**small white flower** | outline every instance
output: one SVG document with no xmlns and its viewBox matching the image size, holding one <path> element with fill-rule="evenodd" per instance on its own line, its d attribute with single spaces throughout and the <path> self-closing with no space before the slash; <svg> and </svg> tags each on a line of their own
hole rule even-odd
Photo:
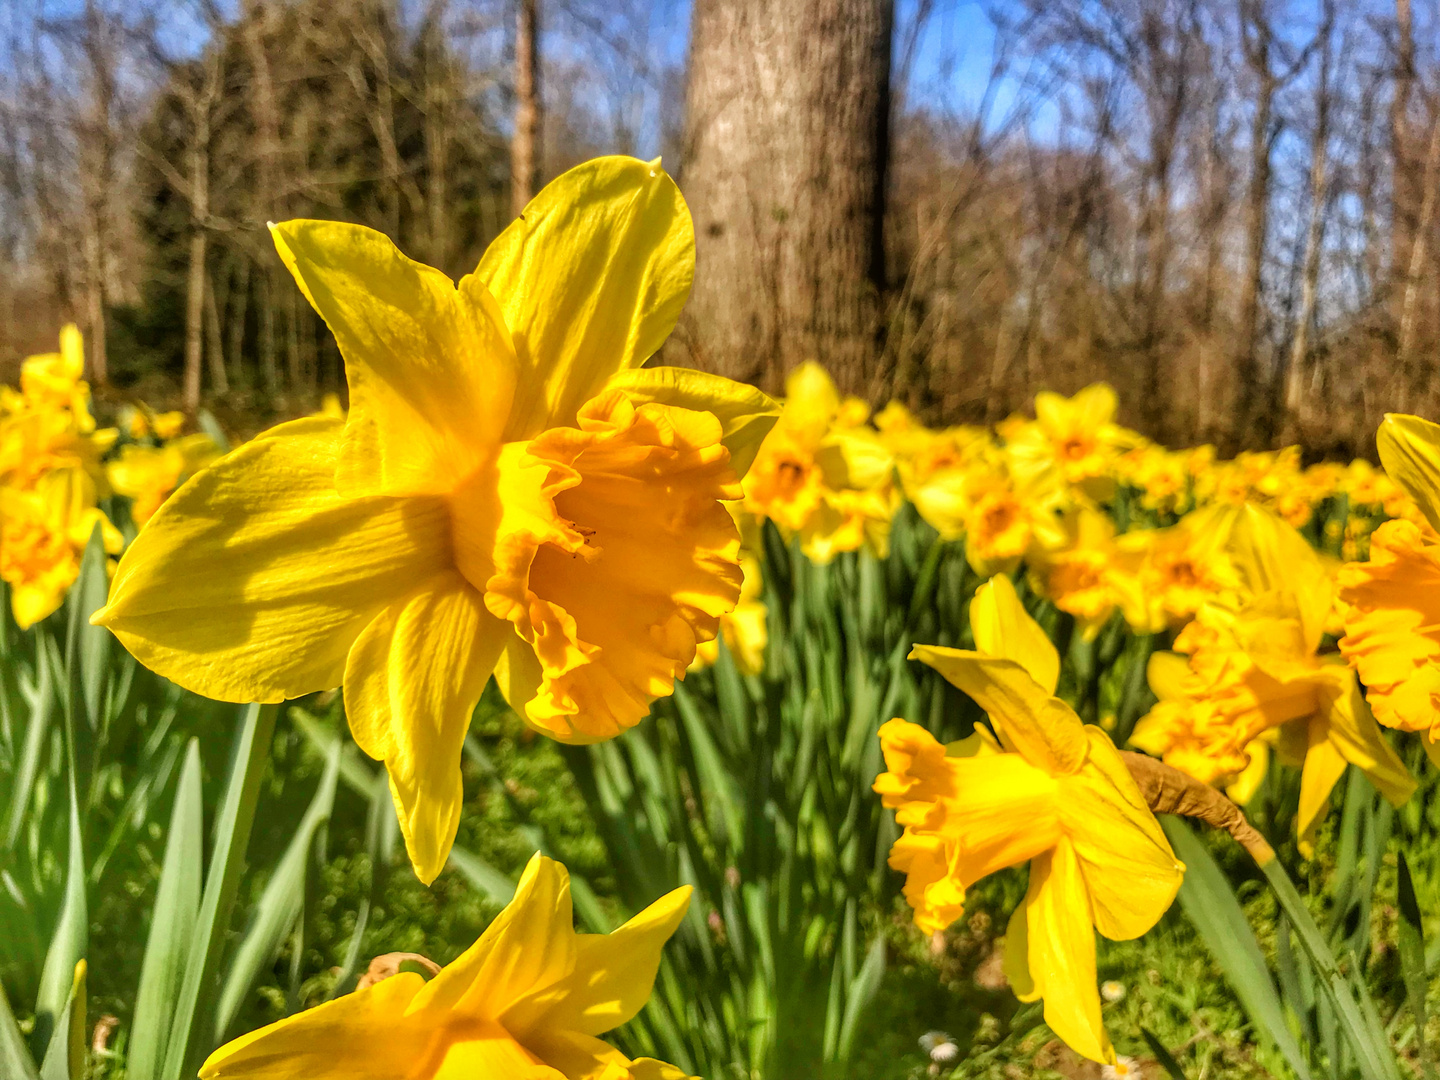
<svg viewBox="0 0 1440 1080">
<path fill-rule="evenodd" d="M 1100 994 L 1104 1001 L 1111 1004 L 1119 1002 L 1125 997 L 1127 992 L 1125 986 L 1120 982 L 1112 980 L 1103 983 L 1100 988 Z"/>
<path fill-rule="evenodd" d="M 948 1033 L 941 1031 L 931 1031 L 920 1037 L 919 1042 L 921 1047 L 929 1056 L 932 1062 L 938 1064 L 954 1061 L 958 1056 L 959 1050 L 957 1045 Z"/>
<path fill-rule="evenodd" d="M 1116 1064 L 1101 1066 L 1101 1080 L 1144 1080 L 1144 1075 L 1138 1063 L 1135 1059 L 1125 1056 L 1118 1056 Z"/>
</svg>

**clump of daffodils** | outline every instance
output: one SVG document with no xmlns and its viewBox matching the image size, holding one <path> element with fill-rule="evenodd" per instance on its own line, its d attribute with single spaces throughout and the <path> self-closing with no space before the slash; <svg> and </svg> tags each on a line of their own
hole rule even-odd
<svg viewBox="0 0 1440 1080">
<path fill-rule="evenodd" d="M 19 392 L 7 387 L 0 389 L 0 579 L 8 585 L 13 616 L 23 630 L 56 611 L 79 574 L 82 553 L 96 529 L 108 554 L 118 554 L 124 540 L 97 505 L 107 483 L 102 459 L 118 437 L 114 429 L 98 429 L 91 411 L 90 389 L 84 378 L 84 350 L 80 332 L 72 324 L 61 331 L 59 352 L 32 356 L 22 363 Z"/>
</svg>

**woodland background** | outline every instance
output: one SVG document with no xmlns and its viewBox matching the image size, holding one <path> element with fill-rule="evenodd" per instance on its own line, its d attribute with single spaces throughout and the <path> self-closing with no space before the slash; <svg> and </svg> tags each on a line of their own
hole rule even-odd
<svg viewBox="0 0 1440 1080">
<path fill-rule="evenodd" d="M 1098 378 L 1118 387 L 1125 421 L 1173 445 L 1213 441 L 1224 453 L 1300 441 L 1311 455 L 1364 453 L 1385 410 L 1440 414 L 1440 21 L 1434 0 L 604 0 L 4 0 L 0 17 L 0 375 L 13 380 L 20 357 L 50 347 L 63 320 L 80 323 L 98 396 L 210 410 L 246 433 L 344 388 L 337 350 L 275 257 L 264 222 L 304 215 L 354 220 L 386 231 L 409 255 L 462 275 L 542 182 L 595 153 L 662 154 L 696 216 L 698 267 L 694 297 L 662 360 L 701 366 L 777 389 L 789 366 L 816 357 L 850 390 L 878 403 L 896 396 L 934 423 L 998 421 L 1044 386 L 1070 392 Z"/>
</svg>

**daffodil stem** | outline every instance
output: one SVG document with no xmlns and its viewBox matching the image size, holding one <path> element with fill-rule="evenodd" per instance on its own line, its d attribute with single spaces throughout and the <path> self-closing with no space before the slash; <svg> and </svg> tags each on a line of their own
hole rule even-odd
<svg viewBox="0 0 1440 1080">
<path fill-rule="evenodd" d="M 1121 751 L 1121 756 L 1152 812 L 1190 817 L 1227 832 L 1249 853 L 1262 868 L 1275 859 L 1274 850 L 1261 834 L 1248 822 L 1241 810 L 1220 791 L 1156 759 L 1140 753 Z"/>
</svg>

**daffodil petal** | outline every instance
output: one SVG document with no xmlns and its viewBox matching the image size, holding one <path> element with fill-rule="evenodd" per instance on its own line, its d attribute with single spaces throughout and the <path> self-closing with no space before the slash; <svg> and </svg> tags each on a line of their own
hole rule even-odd
<svg viewBox="0 0 1440 1080">
<path fill-rule="evenodd" d="M 1057 1036 L 1080 1055 L 1101 1063 L 1114 1062 L 1114 1053 L 1102 1022 L 1098 989 L 1095 935 L 1086 886 L 1075 851 L 1068 841 L 1062 840 L 1052 852 L 1032 860 L 1026 903 L 1030 971 L 1044 998 L 1044 1020 Z"/>
<path fill-rule="evenodd" d="M 1029 963 L 1028 896 L 1014 910 L 1007 924 L 1002 960 L 1003 970 L 1012 991 L 1020 1002 L 1030 1002 L 1040 999 L 1043 995 L 1043 988 L 1036 980 Z"/>
<path fill-rule="evenodd" d="M 650 1058 L 630 1059 L 621 1052 L 595 1037 L 572 1031 L 552 1030 L 533 1034 L 527 1043 L 544 1061 L 555 1066 L 568 1080 L 691 1080 L 685 1072 L 672 1065 Z"/>
<path fill-rule="evenodd" d="M 462 747 L 472 715 L 506 640 L 513 635 L 509 626 L 486 611 L 481 595 L 457 572 L 451 570 L 423 586 L 416 594 L 381 611 L 359 636 L 349 654 L 344 681 L 346 712 L 357 744 L 369 755 L 385 762 L 407 852 L 420 880 L 428 885 L 444 867 L 458 827 L 463 798 L 460 769 Z"/>
<path fill-rule="evenodd" d="M 689 211 L 674 182 L 658 165 L 620 156 L 596 158 L 572 169 L 547 185 L 485 252 L 475 274 L 497 298 L 523 371 L 505 441 L 532 438 L 548 427 L 574 425 L 579 410 L 617 371 L 642 365 L 669 336 L 688 297 L 694 270 L 694 235 Z"/>
<path fill-rule="evenodd" d="M 1321 706 L 1327 720 L 1327 738 L 1345 760 L 1360 769 L 1382 794 L 1396 807 L 1405 803 L 1415 791 L 1417 785 L 1403 762 L 1387 740 L 1366 703 L 1354 671 L 1348 667 L 1334 665 L 1324 669 L 1330 680 L 1320 691 Z"/>
<path fill-rule="evenodd" d="M 458 289 L 444 273 L 405 257 L 384 234 L 358 225 L 327 221 L 293 220 L 271 227 L 278 251 L 312 305 L 331 328 L 345 362 L 351 401 L 337 483 L 345 493 L 442 494 L 495 454 L 510 407 L 518 369 L 500 308 L 477 281 Z"/>
<path fill-rule="evenodd" d="M 631 1020 L 649 1000 L 664 946 L 677 929 L 688 908 L 693 889 L 684 885 L 656 901 L 611 934 L 577 934 L 574 970 L 569 975 L 540 994 L 520 999 L 501 1016 L 501 1023 L 523 1043 L 532 1035 L 554 1030 L 597 1036 Z"/>
<path fill-rule="evenodd" d="M 1185 686 L 1191 674 L 1187 657 L 1171 652 L 1156 652 L 1151 655 L 1147 665 L 1147 679 L 1152 690 L 1160 701 L 1178 700 L 1186 697 Z"/>
<path fill-rule="evenodd" d="M 730 465 L 739 479 L 744 477 L 764 440 L 780 415 L 780 404 L 754 387 L 699 370 L 674 367 L 622 369 L 606 383 L 608 389 L 621 389 L 636 405 L 651 402 L 713 413 L 720 422 L 722 429 L 721 443 L 730 451 Z"/>
<path fill-rule="evenodd" d="M 499 1024 L 484 1019 L 470 1021 L 463 1029 L 463 1036 L 455 1037 L 445 1033 L 429 1053 L 421 1057 L 421 1048 L 417 1046 L 417 1060 L 422 1063 L 418 1069 L 413 1068 L 404 1080 L 422 1077 L 426 1080 L 476 1080 L 493 1077 L 508 1080 L 568 1080 L 565 1074 L 544 1061 L 530 1049 L 524 1046 Z"/>
<path fill-rule="evenodd" d="M 483 1020 L 499 1016 L 524 996 L 538 994 L 568 976 L 575 968 L 576 945 L 568 870 L 558 862 L 538 854 L 532 857 L 521 877 L 514 897 L 474 945 L 432 979 L 411 1005 L 411 1012 L 452 1013 Z"/>
<path fill-rule="evenodd" d="M 1433 528 L 1440 530 L 1440 425 L 1413 415 L 1391 413 L 1386 415 L 1377 432 L 1377 445 L 1380 458 L 1387 474 L 1413 498 Z"/>
<path fill-rule="evenodd" d="M 1263 740 L 1255 739 L 1244 748 L 1250 759 L 1246 767 L 1226 789 L 1226 795 L 1233 802 L 1242 807 L 1247 805 L 1257 792 L 1268 771 L 1271 752 L 1270 748 Z"/>
<path fill-rule="evenodd" d="M 1132 940 L 1149 930 L 1171 906 L 1182 882 L 1184 870 L 1134 780 L 1105 732 L 1089 725 L 1084 730 L 1090 746 L 1086 763 L 1078 772 L 1062 779 L 1058 804 L 1062 827 L 1069 836 L 1091 900 L 1095 929 L 1111 940 Z"/>
<path fill-rule="evenodd" d="M 379 611 L 450 565 L 450 524 L 444 503 L 433 498 L 343 497 L 335 490 L 334 476 L 341 443 L 342 423 L 325 417 L 281 424 L 191 478 L 161 508 L 123 555 L 112 583 L 109 602 L 91 621 L 109 627 L 142 664 L 188 689 L 219 700 L 275 702 L 340 685 L 350 645 Z"/>
<path fill-rule="evenodd" d="M 976 701 L 989 715 L 1003 744 L 1053 775 L 1071 773 L 1079 769 L 1086 756 L 1086 739 L 1081 721 L 1067 704 L 1045 691 L 1025 667 L 1015 661 L 940 646 L 916 645 L 910 654 L 938 671 L 950 682 Z"/>
<path fill-rule="evenodd" d="M 978 589 L 970 604 L 970 615 L 977 651 L 988 655 L 1012 660 L 1022 665 L 1048 694 L 1054 694 L 1060 670 L 1060 659 L 1054 644 L 1024 608 L 1010 579 L 1004 575 L 996 575 Z"/>
<path fill-rule="evenodd" d="M 1328 735 L 1328 724 L 1322 717 L 1313 717 L 1307 724 L 1308 744 L 1304 760 L 1296 822 L 1296 829 L 1301 853 L 1308 858 L 1313 852 L 1314 841 L 1319 825 L 1328 809 L 1331 791 L 1344 773 L 1348 764 Z"/>
<path fill-rule="evenodd" d="M 416 1062 L 417 1048 L 424 1046 L 430 1034 L 424 1024 L 406 1020 L 405 1013 L 425 983 L 419 974 L 404 971 L 363 990 L 357 990 L 234 1039 L 210 1055 L 199 1071 L 200 1080 L 275 1080 L 279 1077 L 304 1077 L 315 1080 L 355 1080 L 359 1077 L 398 1078 L 409 1076 Z M 384 1039 L 357 1037 L 376 1030 L 387 1033 Z"/>
</svg>

